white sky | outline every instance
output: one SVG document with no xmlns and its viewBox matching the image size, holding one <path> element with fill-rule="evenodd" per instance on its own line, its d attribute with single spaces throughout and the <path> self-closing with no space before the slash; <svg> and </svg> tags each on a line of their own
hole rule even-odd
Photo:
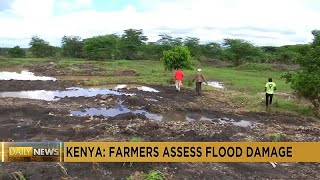
<svg viewBox="0 0 320 180">
<path fill-rule="evenodd" d="M 99 35 L 114 33 L 120 33 L 125 29 L 132 28 L 143 29 L 150 41 L 155 41 L 159 39 L 158 34 L 164 33 L 168 33 L 175 37 L 184 37 L 188 36 L 200 38 L 204 42 L 211 41 L 220 42 L 225 38 L 238 38 L 247 40 L 257 45 L 281 45 L 303 43 L 309 43 L 312 39 L 311 31 L 314 29 L 320 29 L 320 1 L 312 0 L 134 0 L 129 3 L 110 7 L 114 0 L 105 1 L 101 0 L 69 0 L 0 0 L 0 47 L 12 47 L 16 45 L 27 47 L 32 36 L 36 35 L 48 41 L 53 45 L 60 45 L 61 37 L 65 35 L 77 35 L 83 38 Z"/>
</svg>

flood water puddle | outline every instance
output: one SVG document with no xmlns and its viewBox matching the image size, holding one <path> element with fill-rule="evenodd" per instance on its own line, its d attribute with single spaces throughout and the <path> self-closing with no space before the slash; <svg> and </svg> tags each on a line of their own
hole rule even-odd
<svg viewBox="0 0 320 180">
<path fill-rule="evenodd" d="M 128 88 L 126 89 L 136 88 L 140 91 L 151 92 L 159 92 L 159 91 L 153 88 L 145 86 L 137 86 L 133 85 L 119 84 L 121 85 L 117 85 L 114 89 L 116 90 L 123 89 Z"/>
<path fill-rule="evenodd" d="M 78 97 L 82 96 L 85 97 L 92 97 L 98 95 L 127 95 L 131 96 L 135 94 L 122 93 L 117 91 L 107 89 L 89 88 L 91 89 L 78 88 L 72 87 L 62 91 L 54 91 L 38 90 L 28 91 L 8 92 L 0 92 L 0 97 L 25 98 L 23 99 L 34 99 L 39 100 L 54 101 L 67 97 Z"/>
<path fill-rule="evenodd" d="M 19 73 L 15 72 L 3 71 L 1 72 L 0 73 L 0 80 L 40 80 L 47 81 L 51 80 L 52 81 L 56 81 L 56 78 L 51 77 L 39 76 L 34 75 L 34 73 L 27 71 L 22 71 Z"/>
<path fill-rule="evenodd" d="M 127 113 L 140 114 L 145 115 L 149 120 L 165 121 L 169 122 L 170 121 L 182 122 L 203 121 L 208 121 L 219 124 L 230 124 L 235 126 L 244 127 L 251 127 L 254 125 L 250 121 L 242 120 L 237 121 L 233 119 L 223 118 L 211 118 L 204 116 L 200 114 L 192 113 L 173 112 L 164 114 L 157 114 L 151 113 L 141 109 L 135 110 L 128 109 L 128 108 L 121 104 L 119 104 L 113 108 L 87 108 L 82 110 L 70 111 L 71 114 L 75 116 L 84 116 L 88 115 L 95 116 L 116 117 L 115 116 Z"/>
<path fill-rule="evenodd" d="M 215 81 L 212 81 L 208 82 L 208 85 L 213 87 L 223 89 L 224 87 L 222 83 Z"/>
<path fill-rule="evenodd" d="M 69 112 L 73 115 L 78 116 L 88 115 L 99 116 L 101 115 L 107 117 L 114 117 L 118 115 L 127 113 L 140 114 L 145 115 L 148 119 L 155 120 L 161 120 L 161 117 L 158 115 L 150 113 L 144 110 L 131 110 L 125 107 L 121 107 L 117 108 L 108 108 L 110 109 L 104 108 L 88 108 L 81 111 L 73 111 Z"/>
<path fill-rule="evenodd" d="M 244 127 L 248 127 L 253 126 L 253 125 L 254 124 L 249 121 L 244 120 L 236 121 L 232 119 L 224 118 L 220 118 L 216 120 L 218 120 L 218 123 L 225 124 L 232 124 L 236 126 Z"/>
<path fill-rule="evenodd" d="M 136 89 L 140 91 L 149 92 L 157 92 L 155 93 L 161 92 L 153 88 L 146 86 L 142 86 L 130 84 L 131 85 L 123 84 L 119 84 L 115 86 L 114 85 L 110 85 L 96 86 L 94 87 L 105 88 L 109 88 L 115 90 L 120 90 L 124 89 L 125 90 Z"/>
</svg>

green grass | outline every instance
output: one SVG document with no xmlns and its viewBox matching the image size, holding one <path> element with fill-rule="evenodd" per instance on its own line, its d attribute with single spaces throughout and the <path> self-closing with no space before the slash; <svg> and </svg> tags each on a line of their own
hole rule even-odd
<svg viewBox="0 0 320 180">
<path fill-rule="evenodd" d="M 148 180 L 164 180 L 163 174 L 159 171 L 157 170 L 150 170 L 145 179 Z"/>
<path fill-rule="evenodd" d="M 306 101 L 301 101 L 290 99 L 283 97 L 275 95 L 274 94 L 273 103 L 271 109 L 272 111 L 283 112 L 289 112 L 302 115 L 309 116 L 315 116 L 310 103 Z M 258 94 L 256 93 L 249 93 L 233 92 L 228 95 L 228 98 L 232 103 L 237 104 L 249 110 L 258 112 L 265 111 L 265 94 L 263 93 Z"/>
<path fill-rule="evenodd" d="M 0 67 L 15 67 L 23 65 L 29 65 L 33 63 L 44 62 L 49 62 L 53 60 L 46 58 L 2 58 L 4 59 L 0 59 Z"/>
<path fill-rule="evenodd" d="M 207 80 L 210 81 L 216 80 L 221 81 L 226 85 L 228 89 L 234 90 L 242 92 L 263 92 L 265 83 L 269 77 L 273 78 L 277 85 L 279 92 L 290 92 L 291 90 L 290 86 L 287 84 L 285 82 L 281 77 L 282 72 L 274 70 L 271 71 L 267 70 L 261 71 L 261 69 L 255 70 L 251 69 L 247 70 L 235 68 L 231 68 L 225 67 L 221 68 L 213 67 L 204 67 L 199 65 L 195 67 L 195 69 L 199 68 L 203 69 L 203 72 Z M 116 61 L 107 62 L 99 61 L 95 61 L 89 62 L 93 65 L 97 67 L 104 67 L 110 70 L 134 70 L 139 73 L 139 76 L 135 77 L 126 78 L 119 76 L 93 82 L 87 82 L 87 84 L 100 85 L 105 84 L 111 81 L 111 83 L 116 82 L 129 82 L 133 83 L 156 84 L 169 84 L 173 72 L 165 72 L 162 64 L 158 61 L 137 61 L 120 60 Z M 189 82 L 192 80 L 196 73 L 195 70 L 184 70 L 186 77 L 183 83 L 190 86 Z"/>
<path fill-rule="evenodd" d="M 272 142 L 281 142 L 285 141 L 286 137 L 285 134 L 284 134 L 280 132 L 281 133 L 274 133 L 270 134 L 270 136 L 269 137 Z"/>
<path fill-rule="evenodd" d="M 142 142 L 142 138 L 135 136 L 133 138 L 132 136 L 129 140 L 129 142 Z"/>
<path fill-rule="evenodd" d="M 147 173 L 149 174 L 142 173 L 144 172 L 138 173 L 136 173 L 128 177 L 126 177 L 126 180 L 131 180 L 135 179 L 135 180 L 139 179 L 144 180 L 142 179 L 147 180 L 164 180 L 164 177 L 162 172 L 158 170 L 152 170 Z"/>
<path fill-rule="evenodd" d="M 205 76 L 208 81 L 218 80 L 223 82 L 227 87 L 229 89 L 247 93 L 254 92 L 263 92 L 265 83 L 269 77 L 273 78 L 277 85 L 279 92 L 290 92 L 291 88 L 285 82 L 281 77 L 282 72 L 274 70 L 263 64 L 248 64 L 235 68 L 222 67 L 220 68 L 207 66 L 203 66 L 199 63 L 195 63 L 194 70 L 184 70 L 186 77 L 183 83 L 190 86 L 190 80 L 192 80 L 196 73 L 195 69 L 202 68 Z M 142 60 L 136 61 L 124 60 L 102 61 L 87 61 L 83 59 L 71 59 L 66 58 L 55 62 L 60 69 L 67 68 L 76 72 L 82 72 L 76 65 L 86 63 L 98 68 L 104 68 L 107 70 L 103 72 L 97 72 L 97 75 L 109 75 L 112 71 L 133 70 L 135 71 L 140 75 L 135 77 L 122 77 L 124 76 L 107 77 L 104 79 L 99 78 L 99 80 L 91 81 L 87 82 L 87 85 L 100 85 L 119 82 L 151 84 L 157 84 L 164 85 L 169 84 L 173 72 L 164 71 L 163 65 L 158 61 L 152 61 Z M 47 61 L 48 62 L 53 61 L 51 58 L 13 58 L 5 60 L 0 60 L 0 67 L 9 67 Z"/>
</svg>

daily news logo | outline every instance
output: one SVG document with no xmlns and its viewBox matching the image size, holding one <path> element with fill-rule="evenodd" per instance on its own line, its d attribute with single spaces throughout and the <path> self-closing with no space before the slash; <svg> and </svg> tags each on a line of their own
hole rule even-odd
<svg viewBox="0 0 320 180">
<path fill-rule="evenodd" d="M 9 157 L 19 158 L 24 157 L 41 157 L 47 156 L 45 157 L 52 156 L 59 156 L 60 153 L 58 148 L 43 148 L 25 147 L 9 147 Z"/>
</svg>

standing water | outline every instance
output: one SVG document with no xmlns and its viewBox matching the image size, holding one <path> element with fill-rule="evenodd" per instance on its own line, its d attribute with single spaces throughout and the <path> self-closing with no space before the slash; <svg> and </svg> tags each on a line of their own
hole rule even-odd
<svg viewBox="0 0 320 180">
<path fill-rule="evenodd" d="M 195 113 L 173 112 L 168 113 L 164 114 L 154 114 L 146 111 L 142 109 L 135 110 L 131 110 L 121 104 L 119 104 L 113 108 L 89 108 L 82 110 L 71 111 L 70 113 L 73 115 L 78 116 L 88 115 L 95 116 L 99 116 L 101 115 L 107 117 L 114 117 L 118 115 L 127 113 L 140 114 L 145 115 L 148 119 L 152 120 L 163 121 L 171 122 L 170 121 L 182 122 L 199 121 L 207 121 L 219 124 L 230 124 L 235 126 L 244 127 L 252 127 L 253 125 L 251 122 L 243 120 L 237 121 L 233 119 L 223 118 L 213 118 L 205 116 L 201 114 Z"/>
<path fill-rule="evenodd" d="M 214 81 L 210 81 L 212 82 L 208 82 L 208 85 L 213 87 L 223 89 L 224 87 L 220 82 Z"/>
<path fill-rule="evenodd" d="M 78 97 L 82 96 L 87 97 L 93 97 L 97 95 L 127 95 L 131 96 L 135 94 L 133 94 L 123 93 L 112 90 L 106 89 L 100 89 L 92 88 L 88 89 L 80 88 L 67 88 L 66 90 L 62 91 L 52 91 L 40 90 L 28 91 L 8 92 L 0 92 L 0 97 L 9 97 L 18 98 L 33 99 L 51 101 L 55 101 L 61 99 L 59 98 L 72 97 Z"/>
<path fill-rule="evenodd" d="M 49 80 L 56 81 L 56 78 L 51 77 L 39 76 L 35 76 L 34 73 L 27 71 L 22 71 L 19 73 L 15 72 L 11 72 L 3 71 L 4 72 L 0 72 L 0 80 L 42 80 L 46 81 Z"/>
<path fill-rule="evenodd" d="M 108 108 L 110 109 L 104 108 L 87 108 L 81 111 L 72 111 L 70 112 L 71 114 L 76 116 L 89 115 L 94 115 L 99 116 L 101 115 L 107 117 L 114 117 L 118 115 L 127 113 L 140 114 L 145 115 L 148 119 L 157 120 L 161 120 L 161 116 L 147 112 L 147 111 L 141 109 L 135 110 L 131 110 L 123 105 L 122 102 L 118 102 L 118 104 L 113 108 Z"/>
</svg>

